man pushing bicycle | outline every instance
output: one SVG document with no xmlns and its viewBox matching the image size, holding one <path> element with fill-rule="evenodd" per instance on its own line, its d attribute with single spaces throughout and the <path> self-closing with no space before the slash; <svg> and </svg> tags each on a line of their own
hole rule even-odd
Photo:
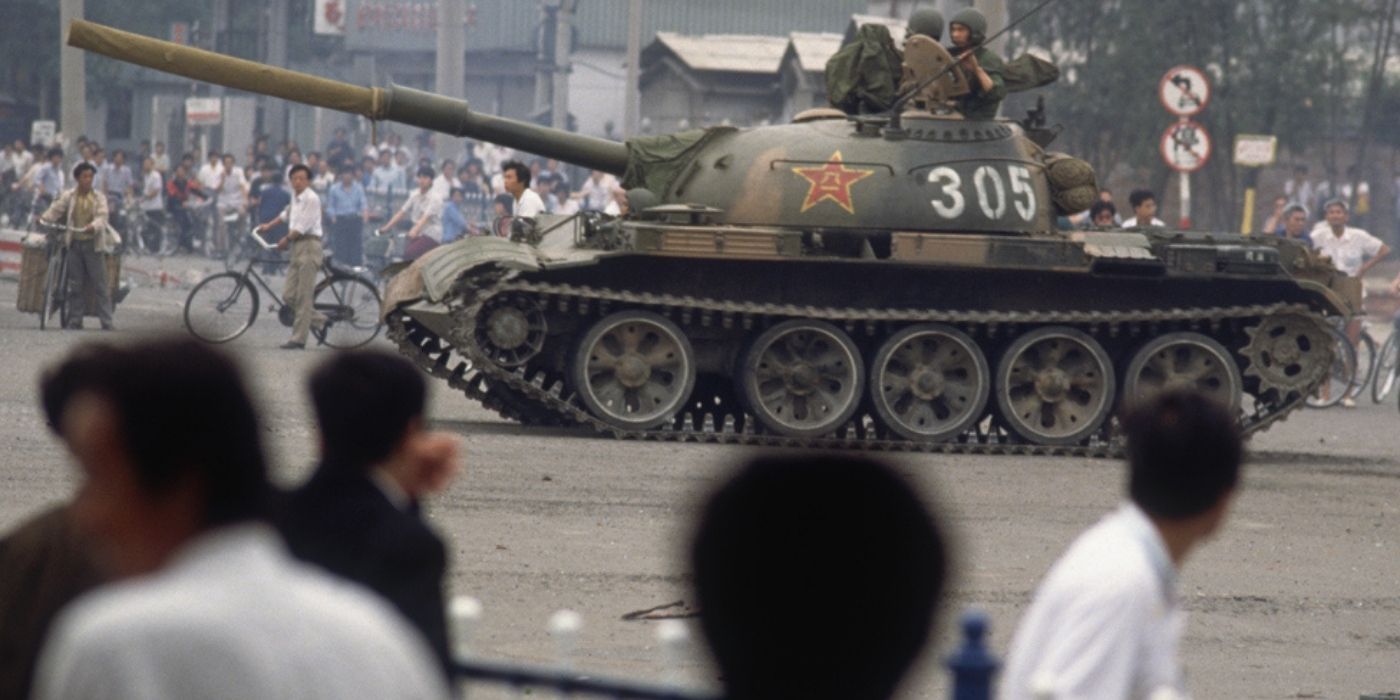
<svg viewBox="0 0 1400 700">
<path fill-rule="evenodd" d="M 309 330 L 323 328 L 328 318 L 313 307 L 316 278 L 323 260 L 321 203 L 316 192 L 309 187 L 311 173 L 307 166 L 299 164 L 290 169 L 290 178 L 294 193 L 291 203 L 281 215 L 256 227 L 259 235 L 281 223 L 289 224 L 289 232 L 276 246 L 282 250 L 291 249 L 291 258 L 283 293 L 286 303 L 295 310 L 292 339 L 279 346 L 283 349 L 295 350 L 304 349 Z"/>
<path fill-rule="evenodd" d="M 69 264 L 67 297 L 73 312 L 69 315 L 68 328 L 81 329 L 85 314 L 97 315 L 103 330 L 114 330 L 111 301 L 104 259 L 104 255 L 113 253 L 118 243 L 117 236 L 108 223 L 108 205 L 106 196 L 92 188 L 96 169 L 92 164 L 83 161 L 72 170 L 77 186 L 62 192 L 40 218 L 45 223 L 56 224 L 62 221 L 66 224 L 63 243 L 69 250 Z M 84 309 L 85 290 L 92 288 L 96 309 Z"/>
</svg>

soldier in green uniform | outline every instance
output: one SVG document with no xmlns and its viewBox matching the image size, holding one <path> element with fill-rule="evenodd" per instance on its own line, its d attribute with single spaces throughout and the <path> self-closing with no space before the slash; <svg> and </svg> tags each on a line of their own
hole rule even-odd
<svg viewBox="0 0 1400 700">
<path fill-rule="evenodd" d="M 994 119 L 1007 92 L 1004 77 L 1005 65 L 1003 59 L 982 45 L 987 35 L 987 20 L 981 12 L 973 8 L 966 8 L 954 14 L 949 24 L 949 35 L 954 44 L 953 53 L 960 61 L 967 74 L 972 92 L 956 99 L 956 108 L 968 119 Z"/>
<path fill-rule="evenodd" d="M 921 35 L 927 36 L 936 41 L 941 41 L 944 27 L 944 17 L 938 10 L 931 8 L 921 8 L 914 11 L 911 15 L 906 28 L 906 41 L 910 36 Z"/>
</svg>

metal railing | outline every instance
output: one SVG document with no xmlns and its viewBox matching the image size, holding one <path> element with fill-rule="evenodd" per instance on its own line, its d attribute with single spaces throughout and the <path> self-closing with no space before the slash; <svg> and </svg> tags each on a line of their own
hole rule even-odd
<svg viewBox="0 0 1400 700">
<path fill-rule="evenodd" d="M 576 613 L 561 610 L 550 621 L 549 630 L 559 648 L 560 664 L 554 667 L 532 666 L 481 661 L 468 653 L 467 645 L 481 612 L 480 604 L 473 599 L 463 597 L 454 600 L 450 614 L 456 646 L 453 672 L 461 697 L 482 686 L 503 688 L 513 696 L 527 695 L 542 691 L 564 697 L 609 698 L 620 700 L 719 700 L 720 696 L 707 691 L 683 688 L 675 684 L 658 684 L 585 674 L 572 670 L 571 658 L 581 623 Z M 961 617 L 962 639 L 959 648 L 944 660 L 952 681 L 950 692 L 951 700 L 990 700 L 993 696 L 993 678 L 1000 664 L 985 644 L 989 618 L 980 611 L 968 611 Z M 664 676 L 675 677 L 679 656 L 678 652 L 688 641 L 684 625 L 678 621 L 666 619 L 658 629 L 658 640 L 666 659 Z"/>
</svg>

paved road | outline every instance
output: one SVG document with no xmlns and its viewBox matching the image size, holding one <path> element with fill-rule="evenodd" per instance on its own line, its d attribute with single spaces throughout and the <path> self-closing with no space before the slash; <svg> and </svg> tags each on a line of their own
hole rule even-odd
<svg viewBox="0 0 1400 700">
<path fill-rule="evenodd" d="M 1180 583 L 1190 616 L 1185 651 L 1192 689 L 1201 698 L 1355 698 L 1363 692 L 1400 691 L 1400 505 L 1400 416 L 1395 405 L 1366 404 L 1355 410 L 1304 411 L 1254 441 L 1246 483 L 1226 532 L 1189 561 Z M 466 437 L 468 466 L 447 494 L 431 507 L 432 519 L 449 536 L 453 558 L 452 588 L 479 597 L 486 609 L 474 646 L 490 658 L 547 663 L 555 652 L 544 625 L 551 612 L 567 606 L 584 614 L 579 667 L 601 672 L 655 679 L 660 665 L 653 621 L 623 621 L 625 613 L 692 598 L 682 550 L 697 503 L 748 450 L 728 446 L 622 443 L 507 425 L 437 384 L 430 414 L 437 423 Z M 1103 460 L 898 456 L 898 467 L 917 481 L 956 537 L 958 575 L 941 624 L 940 642 L 907 687 L 907 697 L 944 697 L 942 674 L 935 665 L 951 644 L 953 610 L 978 604 L 992 613 L 994 646 L 1002 652 L 1037 580 L 1072 537 L 1119 501 L 1122 466 Z M 40 368 L 80 341 L 181 331 L 179 316 L 184 289 L 140 287 L 118 311 L 118 333 L 38 331 L 35 317 L 15 312 L 16 282 L 0 279 L 0 354 L 7 368 L 0 395 L 0 530 L 68 495 L 75 472 L 36 411 L 35 384 Z M 279 482 L 291 484 L 304 476 L 316 441 L 300 382 L 324 351 L 279 352 L 286 331 L 265 315 L 252 332 L 232 345 L 256 389 Z M 713 684 L 715 675 L 698 649 L 683 676 L 692 683 Z M 173 278 L 197 277 L 208 264 L 174 259 L 165 265 Z M 154 273 L 154 264 L 138 260 L 127 266 Z"/>
</svg>

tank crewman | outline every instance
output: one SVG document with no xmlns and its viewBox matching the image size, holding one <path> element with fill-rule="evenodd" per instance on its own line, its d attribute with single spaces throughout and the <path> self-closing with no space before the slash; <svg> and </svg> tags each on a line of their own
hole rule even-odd
<svg viewBox="0 0 1400 700">
<path fill-rule="evenodd" d="M 994 119 L 1007 93 L 1004 77 L 1005 65 L 1003 59 L 982 45 L 987 35 L 987 21 L 984 15 L 974 8 L 966 8 L 954 14 L 949 24 L 949 33 L 954 45 L 953 53 L 958 58 L 968 75 L 971 92 L 956 99 L 957 110 L 968 119 Z"/>
<path fill-rule="evenodd" d="M 914 11 L 911 15 L 906 28 L 906 43 L 909 37 L 920 35 L 926 36 L 935 41 L 941 41 L 944 27 L 944 17 L 938 10 L 931 8 L 921 8 Z"/>
</svg>

